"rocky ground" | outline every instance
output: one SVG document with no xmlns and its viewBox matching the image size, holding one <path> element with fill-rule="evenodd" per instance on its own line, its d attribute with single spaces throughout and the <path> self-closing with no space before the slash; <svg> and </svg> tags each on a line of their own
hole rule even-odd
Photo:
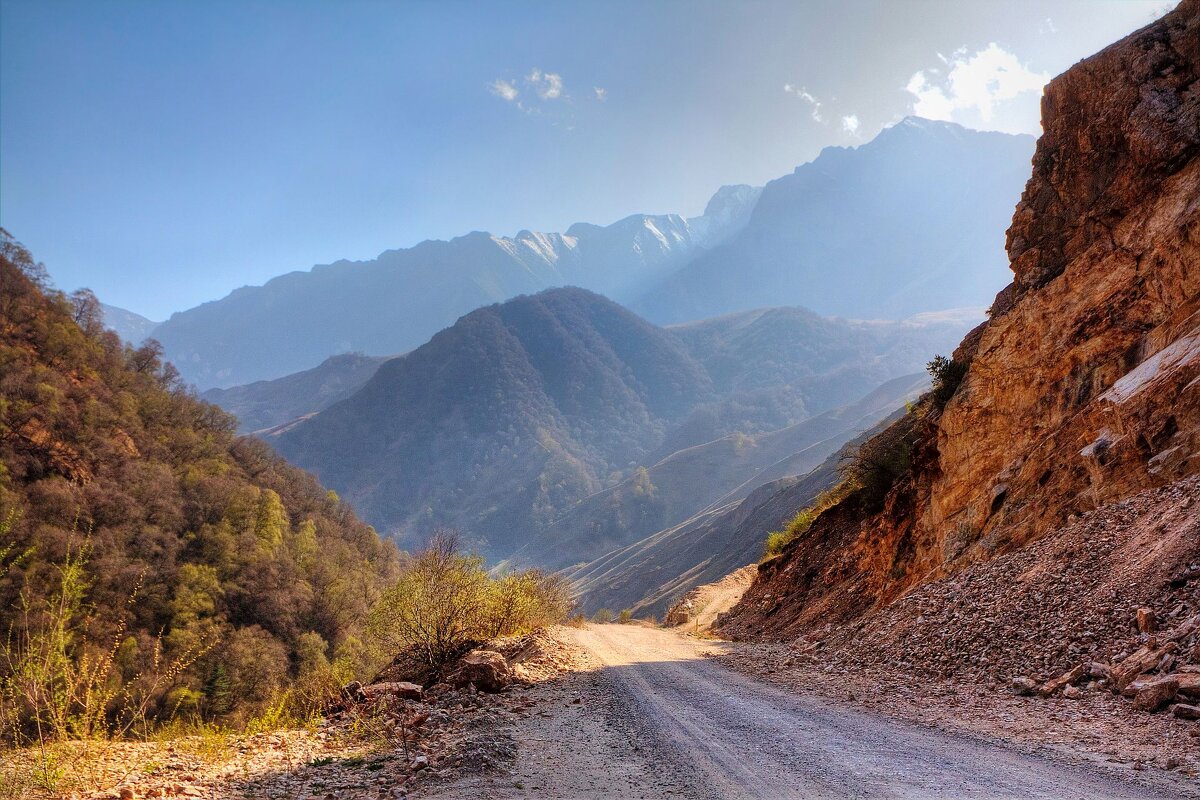
<svg viewBox="0 0 1200 800">
<path fill-rule="evenodd" d="M 929 716 L 916 724 L 904 718 L 904 702 L 879 702 L 869 709 L 827 684 L 825 694 L 814 691 L 810 680 L 801 692 L 775 681 L 781 670 L 770 665 L 788 657 L 787 647 L 734 645 L 648 626 L 609 624 L 563 631 L 566 646 L 580 649 L 582 669 L 536 687 L 528 695 L 536 703 L 527 715 L 503 725 L 518 745 L 515 759 L 457 781 L 429 786 L 429 797 L 505 800 L 516 798 L 569 798 L 573 800 L 700 798 L 937 798 L 1165 798 L 1200 797 L 1200 786 L 1179 773 L 1097 761 L 1076 748 L 1033 747 L 1003 736 L 951 725 L 963 700 L 956 694 L 922 693 L 913 703 L 936 704 L 946 717 Z M 1029 716 L 1041 736 L 1054 739 L 1040 719 Z"/>
<path fill-rule="evenodd" d="M 817 628 L 790 644 L 740 645 L 721 658 L 729 667 L 808 693 L 855 699 L 866 707 L 944 727 L 973 731 L 1029 745 L 1080 751 L 1100 759 L 1197 775 L 1200 771 L 1200 722 L 1195 721 L 1200 684 L 1200 476 L 1094 510 L 1034 544 L 913 589 L 899 601 L 850 625 Z"/>
</svg>

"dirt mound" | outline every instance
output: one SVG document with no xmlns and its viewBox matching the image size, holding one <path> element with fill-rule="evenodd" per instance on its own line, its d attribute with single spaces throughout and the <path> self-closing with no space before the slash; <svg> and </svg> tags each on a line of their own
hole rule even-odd
<svg viewBox="0 0 1200 800">
<path fill-rule="evenodd" d="M 758 569 L 754 564 L 742 567 L 718 581 L 691 589 L 671 608 L 665 618 L 665 625 L 673 627 L 681 627 L 690 632 L 704 633 L 712 628 L 720 615 L 733 608 L 753 581 Z"/>
</svg>

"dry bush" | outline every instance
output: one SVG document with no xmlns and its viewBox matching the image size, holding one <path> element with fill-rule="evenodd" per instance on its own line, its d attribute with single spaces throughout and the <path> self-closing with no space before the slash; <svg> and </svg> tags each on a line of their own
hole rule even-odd
<svg viewBox="0 0 1200 800">
<path fill-rule="evenodd" d="M 367 629 L 384 651 L 406 661 L 416 657 L 422 666 L 436 672 L 479 641 L 499 636 L 516 634 L 565 620 L 572 606 L 568 585 L 562 578 L 531 569 L 493 579 L 485 572 L 482 557 L 461 552 L 457 535 L 450 531 L 438 531 L 425 549 L 415 554 L 403 570 L 398 581 L 384 591 L 371 612 Z"/>
<path fill-rule="evenodd" d="M 844 461 L 839 465 L 839 471 L 844 481 L 857 490 L 865 508 L 872 510 L 881 508 L 885 497 L 897 480 L 911 470 L 914 449 L 920 438 L 924 421 L 922 416 L 914 411 L 910 411 L 887 428 L 864 442 Z"/>
</svg>

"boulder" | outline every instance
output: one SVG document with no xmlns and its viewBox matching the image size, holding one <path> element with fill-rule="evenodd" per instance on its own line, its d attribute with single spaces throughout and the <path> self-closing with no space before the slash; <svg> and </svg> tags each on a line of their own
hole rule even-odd
<svg viewBox="0 0 1200 800">
<path fill-rule="evenodd" d="M 1138 630 L 1143 633 L 1154 633 L 1158 630 L 1157 618 L 1154 611 L 1147 607 L 1139 607 L 1136 613 L 1136 622 Z"/>
<path fill-rule="evenodd" d="M 1150 712 L 1156 711 L 1171 701 L 1177 693 L 1179 688 L 1179 681 L 1173 676 L 1165 676 L 1146 683 L 1136 694 L 1133 701 L 1133 707 L 1138 710 Z"/>
<path fill-rule="evenodd" d="M 512 682 L 512 669 L 502 654 L 488 650 L 476 650 L 469 653 L 461 659 L 456 669 L 446 678 L 453 686 L 464 687 L 473 684 L 477 689 L 487 692 L 498 692 Z"/>
<path fill-rule="evenodd" d="M 1175 717 L 1182 719 L 1193 720 L 1200 719 L 1200 706 L 1180 703 L 1171 706 L 1171 711 Z"/>
<path fill-rule="evenodd" d="M 388 697 L 396 697 L 408 700 L 421 700 L 423 695 L 423 690 L 420 685 L 405 681 L 397 681 L 395 682 L 383 682 L 372 684 L 362 688 L 362 693 L 366 700 L 373 701 Z"/>
<path fill-rule="evenodd" d="M 1084 677 L 1088 671 L 1088 664 L 1080 664 L 1060 676 L 1041 685 L 1038 689 L 1038 693 L 1043 697 L 1047 697 L 1057 692 L 1067 686 L 1075 683 Z"/>
<path fill-rule="evenodd" d="M 1179 646 L 1174 642 L 1169 642 L 1162 647 L 1155 649 L 1149 646 L 1145 646 L 1112 667 L 1112 682 L 1114 687 L 1119 690 L 1123 689 L 1140 675 L 1156 667 L 1164 655 L 1176 652 Z"/>
<path fill-rule="evenodd" d="M 1179 681 L 1179 694 L 1189 698 L 1200 699 L 1200 673 L 1191 671 L 1180 671 L 1172 675 Z"/>
<path fill-rule="evenodd" d="M 1012 678 L 1011 689 L 1014 694 L 1021 696 L 1025 696 L 1032 695 L 1038 686 L 1037 682 L 1030 678 L 1022 676 Z"/>
</svg>

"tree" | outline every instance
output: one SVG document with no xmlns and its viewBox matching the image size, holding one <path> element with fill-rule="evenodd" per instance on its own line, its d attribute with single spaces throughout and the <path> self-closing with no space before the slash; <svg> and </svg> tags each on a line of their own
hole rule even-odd
<svg viewBox="0 0 1200 800">
<path fill-rule="evenodd" d="M 417 648 L 428 665 L 437 669 L 459 655 L 466 646 L 485 632 L 490 587 L 480 557 L 466 555 L 460 552 L 457 534 L 447 531 L 438 531 L 424 550 L 416 554 L 411 564 L 395 584 L 383 592 L 368 621 L 369 630 L 392 652 L 399 652 L 410 647 Z"/>
</svg>

